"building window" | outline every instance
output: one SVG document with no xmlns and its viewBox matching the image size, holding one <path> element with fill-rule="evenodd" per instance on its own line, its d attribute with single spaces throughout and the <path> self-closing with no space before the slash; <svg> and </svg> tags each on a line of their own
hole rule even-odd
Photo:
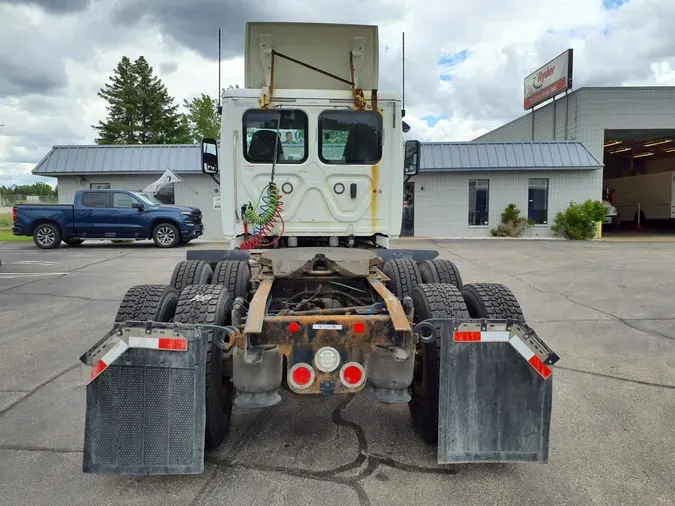
<svg viewBox="0 0 675 506">
<path fill-rule="evenodd" d="M 469 208 L 468 221 L 470 226 L 484 226 L 489 224 L 489 180 L 485 179 L 479 180 L 469 180 Z"/>
<path fill-rule="evenodd" d="M 382 156 L 382 116 L 376 111 L 330 111 L 321 113 L 319 120 L 319 151 L 321 161 L 327 164 L 360 165 L 371 165 L 379 162 Z"/>
<path fill-rule="evenodd" d="M 82 196 L 82 206 L 90 208 L 110 208 L 110 193 L 106 192 L 84 192 Z"/>
<path fill-rule="evenodd" d="M 111 189 L 111 187 L 110 183 L 90 183 L 90 189 Z"/>
<path fill-rule="evenodd" d="M 243 124 L 245 133 L 244 144 L 244 158 L 251 163 L 272 163 L 274 157 L 275 141 L 277 152 L 277 164 L 297 164 L 305 162 L 308 156 L 306 140 L 308 129 L 308 119 L 305 112 L 296 110 L 281 110 L 281 112 L 273 110 L 249 110 L 244 113 Z"/>
<path fill-rule="evenodd" d="M 544 178 L 530 178 L 528 182 L 528 218 L 536 224 L 548 224 L 548 179 Z"/>
</svg>

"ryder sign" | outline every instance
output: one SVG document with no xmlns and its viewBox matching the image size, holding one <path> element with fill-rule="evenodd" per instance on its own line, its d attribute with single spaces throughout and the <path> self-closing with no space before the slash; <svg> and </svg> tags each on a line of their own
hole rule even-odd
<svg viewBox="0 0 675 506">
<path fill-rule="evenodd" d="M 560 55 L 525 78 L 524 85 L 524 110 L 531 109 L 537 105 L 571 88 L 572 84 L 573 52 L 571 48 Z"/>
</svg>

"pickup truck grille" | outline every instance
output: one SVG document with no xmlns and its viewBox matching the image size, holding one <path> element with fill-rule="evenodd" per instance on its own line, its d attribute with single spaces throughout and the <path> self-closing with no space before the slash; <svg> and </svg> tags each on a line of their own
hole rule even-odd
<svg viewBox="0 0 675 506">
<path fill-rule="evenodd" d="M 201 211 L 193 211 L 190 217 L 190 221 L 196 225 L 200 225 L 202 222 L 202 215 Z"/>
</svg>

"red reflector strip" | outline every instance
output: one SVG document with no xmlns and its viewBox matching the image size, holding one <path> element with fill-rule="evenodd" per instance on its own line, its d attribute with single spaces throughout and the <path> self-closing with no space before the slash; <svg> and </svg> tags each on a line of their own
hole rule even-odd
<svg viewBox="0 0 675 506">
<path fill-rule="evenodd" d="M 509 332 L 503 331 L 458 331 L 454 333 L 454 342 L 509 342 Z"/>
<path fill-rule="evenodd" d="M 458 331 L 454 333 L 454 342 L 481 342 L 481 331 Z"/>
<path fill-rule="evenodd" d="M 161 350 L 167 350 L 186 351 L 188 346 L 187 340 L 182 338 L 158 338 L 158 348 Z"/>
<path fill-rule="evenodd" d="M 528 361 L 532 366 L 544 379 L 548 379 L 551 376 L 552 372 L 550 368 L 544 364 L 538 356 L 535 355 Z"/>
<path fill-rule="evenodd" d="M 186 351 L 188 348 L 188 341 L 184 338 L 155 338 L 133 337 L 129 337 L 129 347 L 134 348 L 140 348 L 170 351 Z"/>
<path fill-rule="evenodd" d="M 90 372 L 90 382 L 103 372 L 120 356 L 126 351 L 128 347 L 126 342 L 122 341 L 119 341 L 108 351 L 103 355 Z"/>
<path fill-rule="evenodd" d="M 92 369 L 90 373 L 90 381 L 94 379 L 99 375 L 107 368 L 107 364 L 104 363 L 103 360 L 99 360 L 95 366 Z"/>
</svg>

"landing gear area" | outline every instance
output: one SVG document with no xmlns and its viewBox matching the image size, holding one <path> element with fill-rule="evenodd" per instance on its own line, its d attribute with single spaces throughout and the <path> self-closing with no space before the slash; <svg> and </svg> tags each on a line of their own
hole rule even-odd
<svg viewBox="0 0 675 506">
<path fill-rule="evenodd" d="M 437 446 L 439 463 L 480 462 L 547 462 L 553 378 L 550 366 L 559 359 L 528 326 L 514 294 L 504 285 L 488 283 L 464 284 L 456 265 L 448 260 L 396 258 L 385 261 L 372 251 L 354 249 L 306 248 L 289 253 L 289 249 L 255 252 L 249 260 L 226 259 L 212 265 L 202 259 L 179 262 L 168 285 L 138 285 L 129 289 L 116 315 L 114 328 L 81 358 L 88 380 L 84 472 L 123 474 L 182 474 L 203 472 L 204 449 L 218 448 L 228 436 L 233 408 L 265 408 L 280 402 L 279 387 L 299 395 L 316 395 L 319 399 L 337 395 L 362 393 L 383 404 L 408 404 L 413 427 L 423 440 Z M 170 437 L 152 438 L 157 425 L 165 427 Z"/>
</svg>

